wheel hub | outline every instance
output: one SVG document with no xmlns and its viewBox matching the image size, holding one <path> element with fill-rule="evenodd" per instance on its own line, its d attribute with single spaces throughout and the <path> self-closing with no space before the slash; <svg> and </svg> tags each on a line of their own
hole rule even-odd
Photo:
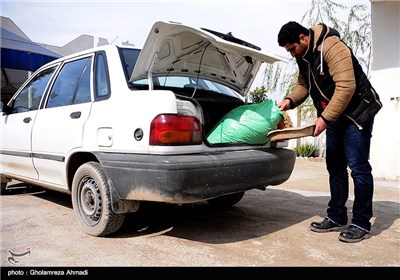
<svg viewBox="0 0 400 280">
<path fill-rule="evenodd" d="M 83 212 L 88 216 L 90 216 L 93 220 L 93 217 L 97 211 L 98 207 L 98 206 L 100 202 L 96 195 L 97 193 L 97 187 L 94 181 L 93 180 L 89 180 L 85 182 L 86 183 L 82 186 L 81 193 L 81 203 Z"/>
</svg>

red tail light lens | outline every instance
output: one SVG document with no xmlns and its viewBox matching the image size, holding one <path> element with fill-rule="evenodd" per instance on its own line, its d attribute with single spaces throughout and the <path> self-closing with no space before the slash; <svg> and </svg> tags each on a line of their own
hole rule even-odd
<svg viewBox="0 0 400 280">
<path fill-rule="evenodd" d="M 190 116 L 185 116 L 162 114 L 154 118 L 151 124 L 150 133 L 150 145 L 197 145 L 202 143 L 201 137 L 202 135 L 202 130 L 200 121 L 196 117 Z"/>
</svg>

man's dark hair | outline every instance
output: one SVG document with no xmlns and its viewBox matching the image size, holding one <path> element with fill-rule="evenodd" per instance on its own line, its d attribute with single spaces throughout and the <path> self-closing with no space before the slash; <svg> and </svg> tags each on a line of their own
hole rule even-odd
<svg viewBox="0 0 400 280">
<path fill-rule="evenodd" d="M 296 43 L 300 43 L 300 38 L 298 37 L 302 34 L 307 35 L 309 35 L 309 30 L 303 26 L 296 22 L 292 21 L 291 21 L 282 26 L 282 27 L 278 34 L 278 45 L 282 47 L 289 43 L 290 44 Z"/>
</svg>

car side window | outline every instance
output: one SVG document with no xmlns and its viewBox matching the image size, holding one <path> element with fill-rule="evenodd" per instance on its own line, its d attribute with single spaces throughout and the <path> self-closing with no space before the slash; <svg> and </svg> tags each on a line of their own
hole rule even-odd
<svg viewBox="0 0 400 280">
<path fill-rule="evenodd" d="M 51 108 L 87 102 L 90 102 L 90 73 L 91 57 L 85 58 L 66 63 L 62 68 L 55 81 L 51 90 L 48 102 L 46 108 Z"/>
<path fill-rule="evenodd" d="M 96 56 L 95 71 L 94 69 L 95 77 L 95 95 L 96 99 L 103 99 L 107 98 L 110 94 L 110 88 L 108 74 L 107 63 L 106 58 L 104 53 L 98 53 Z"/>
<path fill-rule="evenodd" d="M 90 81 L 91 65 L 90 60 L 85 66 L 80 80 L 77 89 L 76 93 L 72 101 L 72 104 L 77 104 L 89 102 L 91 101 Z"/>
<path fill-rule="evenodd" d="M 56 66 L 44 70 L 37 74 L 20 92 L 13 102 L 12 105 L 11 113 L 15 113 L 31 111 L 36 110 L 39 108 L 40 101 L 44 93 L 50 79 L 55 71 Z"/>
</svg>

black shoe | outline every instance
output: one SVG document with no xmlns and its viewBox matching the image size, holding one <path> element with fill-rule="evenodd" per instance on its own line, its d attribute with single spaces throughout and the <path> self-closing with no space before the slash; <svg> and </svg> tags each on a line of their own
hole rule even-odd
<svg viewBox="0 0 400 280">
<path fill-rule="evenodd" d="M 345 225 L 340 225 L 334 222 L 327 218 L 326 218 L 321 222 L 312 222 L 310 226 L 310 229 L 315 232 L 324 232 L 339 231 L 345 228 Z"/>
<path fill-rule="evenodd" d="M 368 237 L 368 232 L 360 228 L 353 225 L 350 225 L 347 229 L 341 232 L 338 239 L 344 242 L 353 243 L 358 242 Z"/>
</svg>

